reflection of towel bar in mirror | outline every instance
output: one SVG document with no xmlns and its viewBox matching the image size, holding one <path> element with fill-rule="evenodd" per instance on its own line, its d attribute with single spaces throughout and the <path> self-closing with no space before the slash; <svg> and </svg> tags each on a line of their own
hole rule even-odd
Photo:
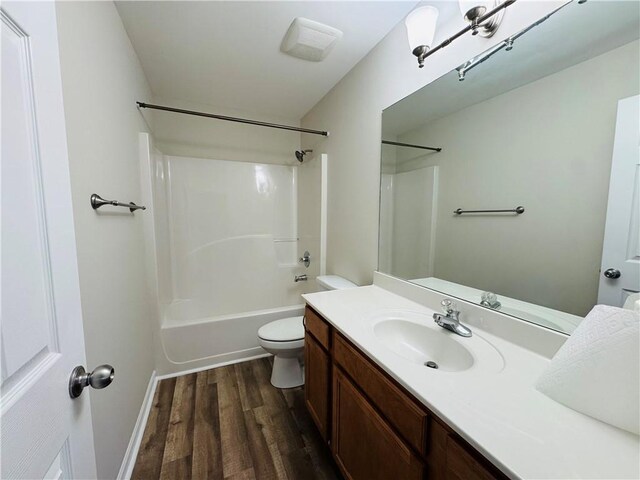
<svg viewBox="0 0 640 480">
<path fill-rule="evenodd" d="M 440 147 L 431 147 L 419 145 L 410 144 L 404 143 L 385 140 L 382 140 L 381 143 L 391 145 L 405 147 L 421 149 L 435 151 L 435 152 L 439 152 L 443 149 Z"/>
<path fill-rule="evenodd" d="M 126 203 L 120 202 L 116 200 L 107 200 L 94 193 L 91 195 L 90 200 L 92 208 L 95 210 L 105 205 L 109 205 L 129 208 L 132 213 L 136 210 L 140 209 L 142 210 L 146 210 L 145 206 L 136 205 L 134 202 Z"/>
<path fill-rule="evenodd" d="M 513 213 L 517 215 L 524 213 L 525 209 L 523 206 L 519 206 L 514 209 L 504 209 L 482 210 L 464 210 L 461 208 L 459 208 L 452 213 L 458 215 L 474 213 Z"/>
</svg>

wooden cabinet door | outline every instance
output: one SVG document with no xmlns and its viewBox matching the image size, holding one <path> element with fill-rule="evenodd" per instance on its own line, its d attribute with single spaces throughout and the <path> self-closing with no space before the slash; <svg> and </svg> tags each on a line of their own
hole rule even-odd
<svg viewBox="0 0 640 480">
<path fill-rule="evenodd" d="M 397 436 L 351 382 L 339 369 L 335 367 L 333 377 L 333 412 L 332 449 L 336 460 L 346 478 L 352 480 L 387 480 L 391 479 L 420 480 L 424 477 L 424 465 L 402 440 Z"/>
<path fill-rule="evenodd" d="M 506 479 L 506 477 L 498 472 L 495 468 L 486 461 L 481 461 L 473 455 L 459 442 L 453 436 L 448 436 L 446 443 L 446 480 L 491 480 Z"/>
<path fill-rule="evenodd" d="M 325 441 L 329 441 L 329 413 L 330 391 L 330 374 L 331 360 L 329 355 L 314 338 L 307 333 L 305 336 L 305 399 L 307 408 L 311 416 Z"/>
</svg>

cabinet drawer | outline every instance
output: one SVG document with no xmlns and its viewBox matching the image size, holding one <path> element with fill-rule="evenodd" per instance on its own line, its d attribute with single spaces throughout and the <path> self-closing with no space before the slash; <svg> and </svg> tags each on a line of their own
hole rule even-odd
<svg viewBox="0 0 640 480">
<path fill-rule="evenodd" d="M 423 480 L 426 466 L 394 432 L 346 376 L 336 368 L 333 377 L 333 408 L 332 449 L 336 460 L 347 480 L 387 480 L 391 479 L 414 480 Z"/>
<path fill-rule="evenodd" d="M 325 321 L 313 310 L 308 305 L 305 310 L 305 329 L 327 350 L 329 350 L 330 334 L 330 325 Z"/>
<path fill-rule="evenodd" d="M 427 444 L 427 413 L 395 385 L 365 357 L 351 345 L 338 333 L 334 331 L 333 346 L 333 356 L 335 363 L 351 376 L 354 381 L 366 394 L 372 402 L 413 448 L 422 455 L 426 454 Z"/>
</svg>

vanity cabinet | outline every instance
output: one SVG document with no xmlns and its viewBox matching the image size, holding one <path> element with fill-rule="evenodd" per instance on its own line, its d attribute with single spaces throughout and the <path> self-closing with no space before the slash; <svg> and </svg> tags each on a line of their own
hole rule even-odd
<svg viewBox="0 0 640 480">
<path fill-rule="evenodd" d="M 336 368 L 333 378 L 333 406 L 332 450 L 335 459 L 346 478 L 354 479 L 383 480 L 400 478 L 406 480 L 421 480 L 424 476 L 424 464 L 392 429 L 361 392 L 340 370 Z"/>
<path fill-rule="evenodd" d="M 329 441 L 331 374 L 331 360 L 329 352 L 330 332 L 329 325 L 308 307 L 304 316 L 305 331 L 305 347 L 304 351 L 305 367 L 305 404 L 322 437 L 325 441 Z"/>
<path fill-rule="evenodd" d="M 322 436 L 329 445 L 335 460 L 345 478 L 349 480 L 506 480 L 506 476 L 438 418 L 311 308 L 307 305 L 305 315 L 305 397 L 308 410 Z"/>
</svg>

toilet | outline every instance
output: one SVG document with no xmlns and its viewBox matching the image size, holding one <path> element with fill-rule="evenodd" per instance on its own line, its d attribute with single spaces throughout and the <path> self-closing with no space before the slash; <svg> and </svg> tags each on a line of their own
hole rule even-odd
<svg viewBox="0 0 640 480">
<path fill-rule="evenodd" d="M 293 388 L 304 384 L 303 354 L 305 329 L 303 323 L 303 315 L 276 320 L 264 325 L 258 331 L 258 341 L 260 346 L 269 353 L 274 354 L 274 359 L 271 380 L 271 384 L 278 388 Z M 357 287 L 358 286 L 348 280 L 336 275 L 317 276 L 316 281 L 322 290 L 333 290 Z"/>
</svg>

